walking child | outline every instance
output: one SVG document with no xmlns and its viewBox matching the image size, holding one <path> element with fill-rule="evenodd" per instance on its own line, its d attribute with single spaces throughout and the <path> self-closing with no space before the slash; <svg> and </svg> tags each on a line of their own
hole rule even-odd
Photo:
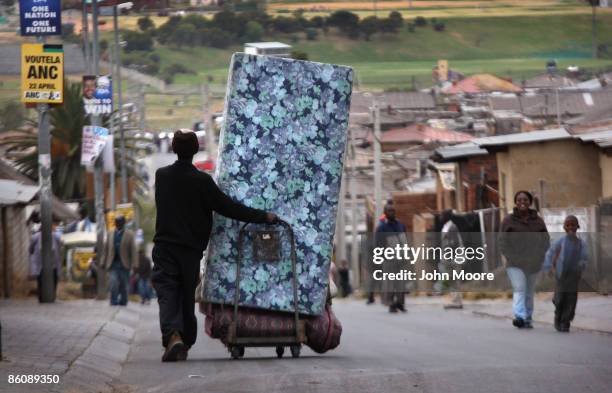
<svg viewBox="0 0 612 393">
<path fill-rule="evenodd" d="M 564 221 L 564 229 L 566 234 L 552 244 L 546 254 L 544 265 L 544 271 L 551 271 L 555 277 L 556 281 L 556 287 L 553 302 L 555 306 L 555 329 L 560 332 L 569 332 L 571 322 L 574 317 L 578 294 L 578 286 L 582 273 L 586 266 L 588 259 L 588 248 L 586 242 L 577 236 L 577 230 L 580 228 L 578 220 L 575 216 L 569 214 Z"/>
</svg>

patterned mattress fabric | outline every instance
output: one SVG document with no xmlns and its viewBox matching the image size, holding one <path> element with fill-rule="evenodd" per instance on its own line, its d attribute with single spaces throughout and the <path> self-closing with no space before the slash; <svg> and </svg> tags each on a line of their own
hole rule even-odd
<svg viewBox="0 0 612 393">
<path fill-rule="evenodd" d="M 298 311 L 309 316 L 323 313 L 327 293 L 328 279 L 347 132 L 353 73 L 349 67 L 272 57 L 235 53 L 231 63 L 225 105 L 224 124 L 221 130 L 216 180 L 220 188 L 233 199 L 251 207 L 273 212 L 290 224 L 295 234 L 298 290 Z M 291 250 L 288 232 L 281 227 L 250 224 L 247 229 L 280 231 L 280 259 L 267 261 L 255 257 L 252 232 L 246 234 L 242 247 L 240 293 L 240 306 L 280 311 L 294 311 Z M 208 248 L 203 296 L 207 303 L 234 304 L 239 231 L 243 223 L 215 214 Z"/>
</svg>

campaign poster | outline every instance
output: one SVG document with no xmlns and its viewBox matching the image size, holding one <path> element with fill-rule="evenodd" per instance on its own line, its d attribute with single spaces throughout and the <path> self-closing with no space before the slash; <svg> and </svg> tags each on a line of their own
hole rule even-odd
<svg viewBox="0 0 612 393">
<path fill-rule="evenodd" d="M 61 35 L 61 0 L 19 0 L 21 36 Z"/>
<path fill-rule="evenodd" d="M 21 53 L 21 101 L 28 104 L 39 103 L 44 103 L 61 104 L 63 101 L 64 73 L 64 55 L 62 45 L 38 44 L 22 44 Z"/>
<path fill-rule="evenodd" d="M 112 82 L 111 75 L 103 75 L 99 76 L 87 75 L 83 77 L 83 100 L 85 112 L 88 115 L 97 115 L 112 114 Z"/>
<path fill-rule="evenodd" d="M 105 146 L 110 136 L 109 129 L 97 126 L 85 126 L 83 128 L 81 152 L 81 164 L 90 168 L 94 164 L 99 155 L 103 152 Z"/>
</svg>

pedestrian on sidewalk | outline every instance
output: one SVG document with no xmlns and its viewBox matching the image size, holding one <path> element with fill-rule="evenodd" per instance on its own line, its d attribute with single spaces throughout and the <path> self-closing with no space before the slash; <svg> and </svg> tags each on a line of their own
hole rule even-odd
<svg viewBox="0 0 612 393">
<path fill-rule="evenodd" d="M 512 213 L 506 216 L 502 222 L 500 232 L 499 243 L 501 254 L 505 257 L 507 273 L 513 289 L 513 310 L 514 316 L 513 325 L 518 328 L 532 328 L 532 317 L 534 306 L 534 299 L 536 280 L 544 259 L 545 254 L 549 246 L 549 235 L 545 223 L 535 210 L 531 208 L 533 201 L 533 195 L 526 191 L 518 191 L 514 197 L 515 206 Z"/>
<path fill-rule="evenodd" d="M 406 231 L 405 227 L 396 217 L 396 211 L 392 204 L 387 204 L 384 209 L 385 219 L 380 222 L 376 230 L 376 245 L 379 247 L 385 247 L 394 248 L 399 244 L 405 244 L 407 241 L 405 233 Z M 389 281 L 387 280 L 382 283 L 383 287 L 383 297 L 388 305 L 390 313 L 396 313 L 397 311 L 406 312 L 405 305 L 405 298 L 406 290 L 404 282 L 399 280 Z M 387 261 L 384 268 L 394 270 L 389 272 L 397 273 L 401 268 L 402 264 L 395 261 Z"/>
<path fill-rule="evenodd" d="M 132 266 L 136 266 L 137 260 L 137 251 L 135 241 L 135 237 L 133 231 L 125 227 L 125 217 L 121 215 L 115 216 L 115 229 L 109 232 L 107 239 L 103 265 L 106 271 L 109 271 L 110 277 L 109 283 L 110 295 L 110 302 L 111 306 L 117 305 L 126 306 L 128 301 L 128 297 L 129 277 Z"/>
<path fill-rule="evenodd" d="M 151 277 L 151 261 L 145 254 L 144 248 L 142 245 L 139 249 L 139 262 L 137 271 L 138 277 L 138 288 L 139 294 L 141 298 L 141 304 L 149 304 L 151 299 L 153 295 L 152 291 L 153 292 L 150 281 Z"/>
<path fill-rule="evenodd" d="M 192 130 L 179 130 L 174 133 L 172 148 L 179 158 L 171 165 L 158 169 L 155 176 L 155 198 L 157 211 L 156 224 L 156 232 L 154 237 L 152 282 L 158 297 L 160 325 L 162 336 L 162 344 L 166 348 L 161 361 L 186 360 L 188 349 L 195 343 L 197 335 L 197 322 L 195 314 L 195 289 L 199 280 L 200 263 L 203 252 L 207 247 L 212 225 L 212 213 L 216 212 L 226 217 L 242 221 L 257 223 L 274 223 L 279 220 L 275 214 L 247 207 L 234 201 L 222 192 L 209 175 L 198 170 L 192 163 L 193 157 L 199 150 L 198 138 Z"/>
<path fill-rule="evenodd" d="M 453 220 L 454 216 L 452 210 L 444 210 L 440 216 L 440 221 L 443 225 L 441 229 L 441 233 L 440 240 L 442 249 L 450 248 L 451 249 L 464 248 L 464 243 L 458 227 Z M 459 290 L 460 283 L 451 279 L 450 281 L 437 283 L 439 288 L 442 288 L 445 283 L 450 291 L 451 302 L 444 305 L 444 309 L 463 309 L 462 294 Z M 456 269 L 458 270 L 462 269 L 461 264 L 456 264 L 454 259 L 443 259 L 440 264 L 440 271 L 449 273 L 452 278 L 451 272 Z"/>
<path fill-rule="evenodd" d="M 30 260 L 30 277 L 37 279 L 37 289 L 39 301 L 42 302 L 42 237 L 40 225 L 37 225 L 31 236 L 29 248 Z M 58 281 L 58 276 L 61 271 L 62 254 L 61 249 L 62 248 L 61 235 L 57 230 L 58 221 L 54 219 L 52 223 L 52 242 L 51 251 L 53 271 L 53 302 L 55 299 Z M 38 213 L 32 215 L 34 224 L 40 223 Z"/>
<path fill-rule="evenodd" d="M 589 258 L 588 253 L 588 247 L 585 241 L 577 236 L 577 231 L 580 227 L 577 217 L 570 215 L 564 219 L 564 229 L 566 234 L 552 244 L 546 254 L 543 270 L 547 272 L 551 271 L 556 280 L 556 286 L 553 301 L 555 308 L 555 316 L 554 325 L 556 330 L 560 332 L 569 332 L 571 322 L 574 318 L 578 294 L 578 285 Z"/>
</svg>

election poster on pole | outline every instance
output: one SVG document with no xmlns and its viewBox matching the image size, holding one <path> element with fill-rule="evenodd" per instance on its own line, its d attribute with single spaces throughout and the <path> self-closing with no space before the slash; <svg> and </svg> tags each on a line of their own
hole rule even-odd
<svg viewBox="0 0 612 393">
<path fill-rule="evenodd" d="M 61 0 L 19 0 L 20 15 L 21 35 L 26 36 L 61 35 Z"/>
<path fill-rule="evenodd" d="M 21 101 L 25 103 L 46 103 L 61 104 L 63 100 L 64 72 L 64 54 L 62 45 L 38 44 L 22 44 L 21 65 Z"/>
<path fill-rule="evenodd" d="M 110 136 L 109 129 L 97 126 L 85 126 L 83 128 L 81 152 L 81 165 L 89 167 L 93 165 L 98 157 L 102 152 Z"/>
<path fill-rule="evenodd" d="M 86 114 L 91 115 L 95 115 L 112 114 L 112 90 L 111 75 L 103 75 L 99 76 L 89 75 L 85 75 L 83 78 L 83 101 Z"/>
</svg>

